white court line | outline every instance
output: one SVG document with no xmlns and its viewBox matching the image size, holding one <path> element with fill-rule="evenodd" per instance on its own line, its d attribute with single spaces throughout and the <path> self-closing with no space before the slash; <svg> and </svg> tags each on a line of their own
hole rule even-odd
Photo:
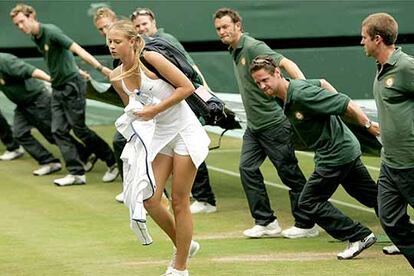
<svg viewBox="0 0 414 276">
<path fill-rule="evenodd" d="M 345 206 L 359 210 L 375 214 L 375 212 L 373 209 L 360 206 L 350 203 L 345 202 L 338 200 L 333 199 L 329 199 L 330 202 L 336 203 L 336 204 Z M 228 175 L 240 178 L 240 174 L 235 172 L 216 167 L 209 165 L 208 164 L 208 169 Z M 286 190 L 290 190 L 287 186 L 281 184 L 275 183 L 268 181 L 264 180 L 265 185 L 266 185 Z"/>
<path fill-rule="evenodd" d="M 297 154 L 313 157 L 314 155 L 314 153 L 301 151 L 295 151 L 296 155 Z M 380 168 L 372 166 L 366 165 L 364 164 L 366 168 L 367 168 L 371 170 L 378 171 L 379 173 L 380 169 Z"/>
<path fill-rule="evenodd" d="M 219 149 L 211 151 L 210 152 L 209 154 L 214 153 L 225 153 L 240 152 L 240 149 Z M 310 152 L 299 151 L 295 151 L 296 154 L 312 157 L 314 156 L 314 153 Z M 379 172 L 381 168 L 372 166 L 366 165 L 364 164 L 367 169 Z"/>
</svg>

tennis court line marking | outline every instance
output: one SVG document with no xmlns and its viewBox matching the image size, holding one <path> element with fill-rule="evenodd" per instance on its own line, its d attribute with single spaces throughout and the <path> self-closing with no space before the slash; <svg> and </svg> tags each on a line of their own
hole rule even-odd
<svg viewBox="0 0 414 276">
<path fill-rule="evenodd" d="M 227 153 L 240 152 L 240 149 L 217 149 L 219 150 L 210 151 L 210 153 L 208 154 L 215 153 Z M 310 152 L 299 151 L 295 151 L 296 154 L 302 155 L 314 158 L 314 153 Z M 368 169 L 375 171 L 380 171 L 380 168 L 378 167 L 371 166 L 364 164 Z"/>
<path fill-rule="evenodd" d="M 331 198 L 329 201 L 336 204 L 348 207 L 367 212 L 374 214 L 376 213 L 373 209 L 360 206 L 350 203 L 345 202 Z M 208 164 L 208 169 L 228 175 L 240 178 L 240 174 L 235 172 L 216 167 L 209 165 Z M 286 186 L 281 184 L 268 181 L 264 180 L 265 185 L 282 189 L 286 190 L 290 189 Z"/>
<path fill-rule="evenodd" d="M 304 155 L 306 156 L 313 157 L 314 155 L 314 153 L 301 151 L 295 151 L 296 154 Z M 371 170 L 378 171 L 379 173 L 380 169 L 380 168 L 372 166 L 366 165 L 364 164 L 366 168 L 370 169 Z"/>
</svg>

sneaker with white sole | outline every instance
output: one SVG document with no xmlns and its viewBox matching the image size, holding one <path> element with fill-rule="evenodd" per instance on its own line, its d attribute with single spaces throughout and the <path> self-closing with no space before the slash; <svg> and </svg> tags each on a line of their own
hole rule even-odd
<svg viewBox="0 0 414 276">
<path fill-rule="evenodd" d="M 188 270 L 180 271 L 182 270 L 171 269 L 171 270 L 167 272 L 164 274 L 162 275 L 169 276 L 189 276 L 189 274 Z"/>
<path fill-rule="evenodd" d="M 190 209 L 190 210 L 192 214 L 203 213 L 212 213 L 217 211 L 217 207 L 210 204 L 206 202 L 195 201 L 191 204 Z"/>
<path fill-rule="evenodd" d="M 85 175 L 73 175 L 69 174 L 65 176 L 65 177 L 57 179 L 54 180 L 54 184 L 58 186 L 64 186 L 77 185 L 81 185 L 86 184 L 86 179 Z"/>
<path fill-rule="evenodd" d="M 115 180 L 118 176 L 119 175 L 119 171 L 116 163 L 110 167 L 108 167 L 108 168 L 103 177 L 102 176 L 102 181 L 105 182 L 111 182 Z"/>
<path fill-rule="evenodd" d="M 88 172 L 92 170 L 94 166 L 98 159 L 96 155 L 93 153 L 91 154 L 90 154 L 88 158 L 87 159 L 87 160 L 84 165 L 84 168 L 85 172 Z"/>
<path fill-rule="evenodd" d="M 19 146 L 19 148 L 13 151 L 7 151 L 7 150 L 1 155 L 0 156 L 0 160 L 5 161 L 10 161 L 18 158 L 24 155 L 24 150 L 22 146 Z"/>
<path fill-rule="evenodd" d="M 274 220 L 274 221 L 266 226 L 256 225 L 251 228 L 244 231 L 243 234 L 245 236 L 251 238 L 272 237 L 280 237 L 281 235 L 282 230 L 280 226 L 279 225 L 277 220 Z"/>
<path fill-rule="evenodd" d="M 308 238 L 317 237 L 319 234 L 319 232 L 316 226 L 316 224 L 314 227 L 306 229 L 305 228 L 301 228 L 294 226 L 282 231 L 281 233 L 283 237 L 291 239 L 300 238 Z"/>
<path fill-rule="evenodd" d="M 120 203 L 123 203 L 124 201 L 124 196 L 123 192 L 122 192 L 118 194 L 115 198 L 116 201 Z"/>
<path fill-rule="evenodd" d="M 393 244 L 388 246 L 383 247 L 383 253 L 387 255 L 393 255 L 402 254 L 399 249 L 396 245 Z"/>
<path fill-rule="evenodd" d="M 355 257 L 361 253 L 364 250 L 368 248 L 375 243 L 377 239 L 373 233 L 372 233 L 360 241 L 352 242 L 350 242 L 346 249 L 343 251 L 337 254 L 338 261 L 339 260 L 344 260 L 351 259 Z"/>
<path fill-rule="evenodd" d="M 200 244 L 197 242 L 193 240 L 192 240 L 190 245 L 188 258 L 191 258 L 195 256 L 198 252 L 200 248 Z M 171 275 L 167 273 L 169 273 L 173 270 L 174 270 L 176 255 L 176 248 L 174 247 L 173 257 L 168 266 L 166 271 L 165 275 Z"/>
<path fill-rule="evenodd" d="M 38 176 L 42 176 L 50 174 L 61 170 L 62 166 L 61 163 L 51 163 L 43 165 L 37 169 L 33 171 L 33 175 Z"/>
</svg>

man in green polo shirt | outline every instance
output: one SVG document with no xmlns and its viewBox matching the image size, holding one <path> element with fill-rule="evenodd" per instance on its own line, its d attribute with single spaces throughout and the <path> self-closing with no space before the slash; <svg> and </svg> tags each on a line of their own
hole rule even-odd
<svg viewBox="0 0 414 276">
<path fill-rule="evenodd" d="M 31 36 L 38 49 L 44 57 L 51 75 L 51 81 L 53 90 L 52 95 L 52 133 L 65 161 L 69 174 L 63 178 L 55 179 L 54 183 L 59 186 L 63 186 L 86 183 L 85 173 L 85 169 L 75 145 L 70 138 L 70 130 L 72 129 L 75 134 L 85 145 L 85 149 L 107 163 L 108 169 L 103 178 L 103 182 L 116 168 L 114 155 L 108 144 L 94 132 L 88 128 L 85 122 L 86 92 L 86 82 L 81 76 L 73 55 L 74 52 L 83 60 L 91 65 L 103 74 L 109 76 L 111 70 L 101 65 L 98 61 L 75 42 L 63 33 L 59 28 L 52 24 L 43 24 L 36 20 L 36 11 L 30 6 L 23 4 L 18 4 L 10 13 L 13 23 L 23 32 Z"/>
<path fill-rule="evenodd" d="M 373 92 L 378 111 L 383 148 L 381 154 L 381 168 L 378 182 L 379 190 L 379 216 L 382 226 L 389 237 L 404 255 L 414 269 L 414 226 L 410 221 L 407 212 L 407 205 L 414 207 L 414 82 L 414 58 L 403 52 L 401 48 L 395 45 L 398 33 L 398 23 L 391 15 L 384 13 L 375 13 L 364 19 L 361 32 L 362 38 L 361 43 L 364 47 L 366 55 L 374 58 L 377 63 L 377 72 L 373 86 Z"/>
<path fill-rule="evenodd" d="M 249 204 L 250 211 L 255 221 L 255 226 L 242 232 L 245 236 L 255 238 L 269 236 L 273 237 L 282 235 L 288 238 L 314 237 L 318 235 L 318 230 L 314 227 L 314 223 L 298 206 L 299 196 L 306 182 L 305 178 L 298 165 L 291 139 L 291 127 L 280 106 L 276 101 L 263 94 L 252 78 L 249 71 L 249 64 L 256 56 L 265 54 L 272 55 L 279 66 L 285 69 L 292 78 L 304 78 L 303 74 L 295 63 L 280 54 L 273 51 L 266 44 L 251 37 L 243 31 L 241 18 L 237 11 L 223 7 L 214 14 L 213 19 L 217 34 L 223 43 L 229 46 L 229 51 L 232 56 L 235 74 L 247 117 L 247 128 L 244 134 L 239 168 L 243 187 Z M 290 188 L 289 193 L 292 211 L 295 221 L 294 226 L 282 232 L 271 206 L 260 169 L 260 167 L 267 156 L 276 167 L 279 176 L 283 183 Z"/>
<path fill-rule="evenodd" d="M 60 170 L 61 166 L 60 161 L 37 140 L 31 135 L 31 130 L 34 126 L 50 144 L 55 144 L 51 131 L 51 112 L 50 107 L 51 97 L 45 85 L 41 80 L 50 81 L 49 75 L 42 71 L 10 54 L 4 53 L 0 53 L 0 89 L 10 101 L 16 104 L 14 115 L 13 135 L 16 140 L 42 167 L 33 171 L 33 175 L 46 175 Z"/>
<path fill-rule="evenodd" d="M 145 8 L 137 8 L 132 14 L 130 18 L 139 34 L 151 37 L 161 37 L 178 49 L 185 55 L 186 59 L 198 73 L 198 78 L 197 83 L 208 88 L 206 81 L 204 79 L 202 74 L 189 54 L 178 40 L 172 35 L 165 32 L 162 28 L 158 28 L 157 26 L 155 14 L 149 9 Z M 210 183 L 207 167 L 205 161 L 198 167 L 197 174 L 192 187 L 191 194 L 195 201 L 191 204 L 190 209 L 193 214 L 198 213 L 212 213 L 217 211 L 215 196 Z"/>
<path fill-rule="evenodd" d="M 0 156 L 0 160 L 4 161 L 8 161 L 16 159 L 24 155 L 24 151 L 23 149 L 14 138 L 13 135 L 11 128 L 6 119 L 0 110 L 0 139 L 5 146 L 6 147 L 6 151 L 2 154 Z"/>
<path fill-rule="evenodd" d="M 348 193 L 366 206 L 377 210 L 377 200 L 378 188 L 360 159 L 361 151 L 359 141 L 343 122 L 339 116 L 344 115 L 352 119 L 376 137 L 379 133 L 379 127 L 377 123 L 372 122 L 348 96 L 337 92 L 326 80 L 289 80 L 284 78 L 272 56 L 266 55 L 255 57 L 250 66 L 250 71 L 258 87 L 263 90 L 266 96 L 279 98 L 283 103 L 285 115 L 291 123 L 296 139 L 306 147 L 315 151 L 315 169 L 306 184 L 299 198 L 299 207 L 304 211 L 321 227 L 333 237 L 342 241 L 349 241 L 348 247 L 336 256 L 340 260 L 353 258 L 376 242 L 376 238 L 371 230 L 359 223 L 352 220 L 331 204 L 328 200 L 333 194 L 340 183 Z"/>
</svg>

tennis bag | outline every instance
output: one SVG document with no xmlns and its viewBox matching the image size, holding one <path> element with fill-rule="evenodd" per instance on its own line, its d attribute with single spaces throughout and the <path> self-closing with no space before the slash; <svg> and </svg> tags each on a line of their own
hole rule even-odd
<svg viewBox="0 0 414 276">
<path fill-rule="evenodd" d="M 179 49 L 178 49 L 165 39 L 160 37 L 148 37 L 144 36 L 145 44 L 144 50 L 152 51 L 160 53 L 184 73 L 197 89 L 190 96 L 186 98 L 186 101 L 196 116 L 201 117 L 206 125 L 219 126 L 226 130 L 231 129 L 237 129 L 241 127 L 238 121 L 236 121 L 234 112 L 233 112 L 225 106 L 225 103 L 212 93 L 202 86 L 202 78 L 188 61 L 184 53 Z M 158 75 L 159 77 L 168 82 L 154 67 L 145 60 L 142 55 L 141 60 L 146 67 Z"/>
</svg>

